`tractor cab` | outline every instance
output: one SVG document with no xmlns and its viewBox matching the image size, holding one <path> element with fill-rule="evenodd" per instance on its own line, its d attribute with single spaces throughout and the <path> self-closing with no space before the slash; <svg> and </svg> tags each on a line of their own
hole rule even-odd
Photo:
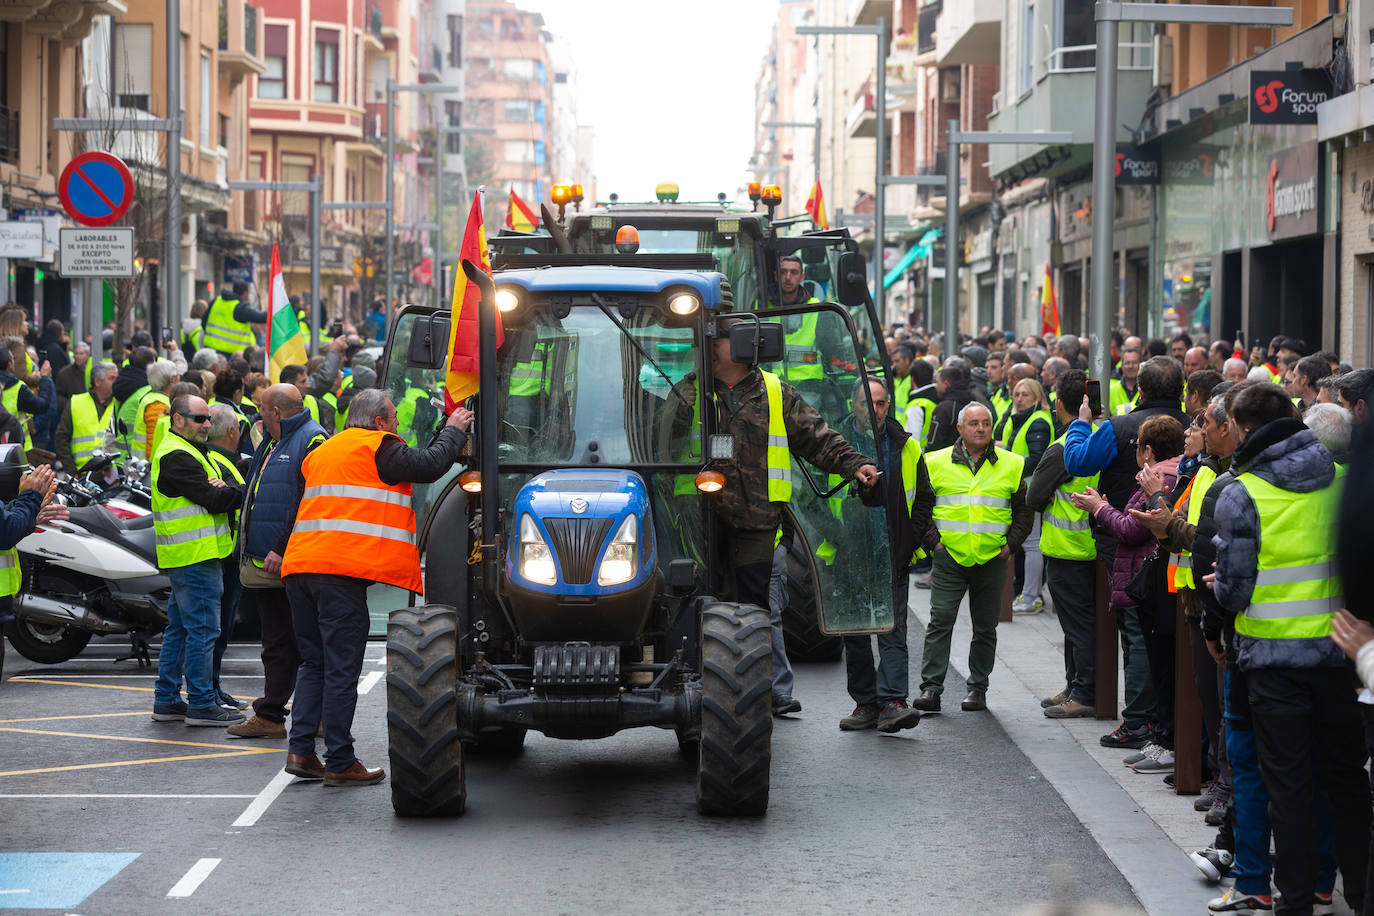
<svg viewBox="0 0 1374 916">
<path fill-rule="evenodd" d="M 394 806 L 402 814 L 452 814 L 463 809 L 462 750 L 518 750 L 530 728 L 556 738 L 598 738 L 638 725 L 672 728 L 684 749 L 698 758 L 698 805 L 707 813 L 761 813 L 767 802 L 767 745 L 771 727 L 768 610 L 739 604 L 730 592 L 714 498 L 737 456 L 732 436 L 718 432 L 710 347 L 717 316 L 737 312 L 728 279 L 705 264 L 648 255 L 552 255 L 529 255 L 544 266 L 467 275 L 482 288 L 479 391 L 470 401 L 477 414 L 469 453 L 448 478 L 416 494 L 425 590 L 422 600 L 390 617 L 388 694 Z M 888 514 L 864 505 L 852 481 L 829 476 L 794 456 L 784 526 L 792 534 L 788 594 L 822 635 L 886 632 L 894 625 Z M 817 329 L 844 372 L 806 378 L 806 397 L 834 427 L 854 428 L 853 415 L 871 416 L 864 358 L 850 312 L 835 303 L 814 303 L 779 309 L 729 329 L 732 353 L 786 379 L 814 362 L 790 358 L 781 322 L 797 320 Z M 412 306 L 399 313 L 382 374 L 395 398 L 414 388 L 440 393 L 449 345 L 449 311 Z M 726 735 L 761 735 L 761 744 L 725 753 Z M 432 437 L 432 425 L 410 431 L 422 446 Z M 433 673 L 450 653 L 453 670 Z"/>
</svg>

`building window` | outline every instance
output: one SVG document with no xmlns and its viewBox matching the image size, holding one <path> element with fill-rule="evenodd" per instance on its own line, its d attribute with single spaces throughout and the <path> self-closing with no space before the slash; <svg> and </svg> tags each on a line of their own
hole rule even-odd
<svg viewBox="0 0 1374 916">
<path fill-rule="evenodd" d="M 1021 35 L 1021 72 L 1020 93 L 1024 94 L 1031 91 L 1034 77 L 1034 49 L 1035 43 L 1034 0 L 1026 0 L 1022 10 Z"/>
<path fill-rule="evenodd" d="M 207 148 L 214 146 L 214 139 L 212 134 L 213 112 L 211 86 L 212 63 L 211 54 L 208 49 L 202 49 L 200 57 L 200 90 L 199 94 L 200 112 L 200 146 Z"/>
<path fill-rule="evenodd" d="M 321 102 L 338 102 L 338 31 L 331 29 L 317 29 L 314 50 L 313 81 L 313 100 Z"/>
<path fill-rule="evenodd" d="M 136 109 L 151 112 L 152 63 L 153 59 L 152 44 L 153 28 L 151 24 L 118 23 L 114 24 L 113 43 L 112 95 L 116 107 Z"/>
<path fill-rule="evenodd" d="M 264 26 L 264 58 L 266 65 L 266 71 L 258 77 L 258 97 L 264 99 L 286 99 L 289 46 L 289 27 L 283 24 L 269 24 Z"/>
<path fill-rule="evenodd" d="M 535 155 L 535 146 L 533 141 L 525 140 L 503 142 L 503 159 L 508 162 L 527 164 L 533 162 Z"/>
<path fill-rule="evenodd" d="M 536 61 L 529 59 L 510 58 L 503 61 L 503 73 L 506 78 L 518 80 L 529 80 L 535 78 L 536 68 Z"/>
<path fill-rule="evenodd" d="M 513 99 L 504 101 L 504 120 L 508 122 L 516 122 L 525 123 L 531 121 L 533 110 L 532 100 L 524 99 Z"/>
<path fill-rule="evenodd" d="M 462 68 L 462 55 L 463 17 L 459 15 L 449 15 L 447 21 L 449 43 L 447 59 L 447 65 L 451 68 Z"/>
<path fill-rule="evenodd" d="M 284 182 L 309 182 L 313 175 L 315 163 L 313 157 L 290 154 L 282 154 L 281 177 Z M 309 192 L 283 192 L 280 196 L 280 212 L 285 216 L 304 216 L 308 213 Z"/>
<path fill-rule="evenodd" d="M 445 108 L 446 126 L 455 127 L 462 125 L 462 102 L 455 100 L 445 100 L 444 106 Z M 447 153 L 455 155 L 462 153 L 461 141 L 462 137 L 458 134 L 450 134 L 445 137 L 445 148 Z"/>
</svg>

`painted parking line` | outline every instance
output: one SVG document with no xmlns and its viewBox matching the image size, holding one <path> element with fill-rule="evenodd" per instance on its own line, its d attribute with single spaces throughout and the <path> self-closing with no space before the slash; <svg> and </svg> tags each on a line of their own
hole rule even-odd
<svg viewBox="0 0 1374 916">
<path fill-rule="evenodd" d="M 90 714 L 5 719 L 0 719 L 0 724 L 28 723 L 85 719 L 119 717 L 147 716 L 148 712 L 144 710 L 134 712 L 117 712 Z"/>
<path fill-rule="evenodd" d="M 191 896 L 221 862 L 221 858 L 201 858 L 187 872 L 167 893 L 168 898 L 183 898 Z"/>
<path fill-rule="evenodd" d="M 216 794 L 152 793 L 0 793 L 0 799 L 247 799 L 256 797 L 248 794 Z"/>
<path fill-rule="evenodd" d="M 145 692 L 154 692 L 154 687 L 141 687 L 92 683 L 70 680 L 43 679 L 23 677 L 11 677 L 4 683 L 11 684 L 41 684 L 86 687 Z"/>
<path fill-rule="evenodd" d="M 359 695 L 365 695 L 369 693 L 381 679 L 385 672 L 381 671 L 372 671 L 363 678 L 358 690 Z"/>
<path fill-rule="evenodd" d="M 111 761 L 5 771 L 0 771 L 0 777 L 28 775 L 162 763 L 229 757 L 279 753 L 279 748 L 230 748 L 222 744 L 136 737 L 106 735 L 5 727 L 0 727 L 0 732 L 61 737 L 214 749 L 216 753 L 206 753 Z"/>
<path fill-rule="evenodd" d="M 270 806 L 282 792 L 296 777 L 282 769 L 272 779 L 233 823 L 233 827 L 247 827 L 255 825 Z"/>
</svg>

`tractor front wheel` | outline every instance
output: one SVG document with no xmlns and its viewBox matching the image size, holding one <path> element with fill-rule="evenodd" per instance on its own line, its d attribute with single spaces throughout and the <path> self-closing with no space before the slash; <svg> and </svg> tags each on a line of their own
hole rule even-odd
<svg viewBox="0 0 1374 916">
<path fill-rule="evenodd" d="M 772 709 L 771 625 L 768 612 L 760 607 L 722 603 L 707 604 L 702 613 L 702 708 L 698 761 L 697 794 L 699 810 L 708 815 L 744 816 L 765 814 L 768 804 L 771 757 Z"/>
<path fill-rule="evenodd" d="M 456 720 L 457 627 L 455 610 L 449 606 L 431 605 L 392 611 L 388 625 L 387 648 L 387 722 L 393 810 L 400 816 L 455 816 L 464 812 L 466 796 L 462 747 Z"/>
</svg>

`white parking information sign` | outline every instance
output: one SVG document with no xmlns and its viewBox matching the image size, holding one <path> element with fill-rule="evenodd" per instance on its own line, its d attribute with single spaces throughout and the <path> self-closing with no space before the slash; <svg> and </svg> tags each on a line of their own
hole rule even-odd
<svg viewBox="0 0 1374 916">
<path fill-rule="evenodd" d="M 59 272 L 64 278 L 97 278 L 130 277 L 134 276 L 134 229 L 127 227 L 109 227 L 105 228 L 64 228 L 60 230 Z"/>
</svg>

